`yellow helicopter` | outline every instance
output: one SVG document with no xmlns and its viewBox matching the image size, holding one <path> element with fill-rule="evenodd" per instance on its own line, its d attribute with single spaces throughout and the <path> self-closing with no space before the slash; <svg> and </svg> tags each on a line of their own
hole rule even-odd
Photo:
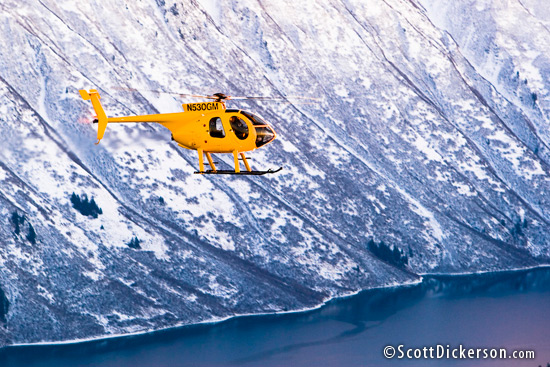
<svg viewBox="0 0 550 367">
<path fill-rule="evenodd" d="M 225 101 L 232 99 L 273 99 L 268 97 L 231 97 L 221 93 L 217 93 L 210 96 L 201 96 L 180 94 L 178 95 L 212 99 L 212 102 L 189 103 L 183 105 L 184 112 L 115 117 L 107 117 L 101 104 L 99 92 L 95 89 L 78 91 L 84 100 L 90 100 L 97 116 L 93 123 L 98 123 L 97 145 L 103 137 L 108 123 L 135 123 L 154 122 L 162 125 L 171 131 L 173 140 L 181 147 L 198 151 L 199 158 L 199 170 L 195 174 L 232 174 L 261 175 L 278 172 L 282 169 L 262 171 L 252 171 L 244 153 L 262 147 L 276 139 L 276 133 L 270 125 L 257 115 L 246 111 L 235 109 L 226 109 Z M 235 170 L 218 170 L 212 158 L 211 153 L 233 153 Z M 205 171 L 204 162 L 205 154 L 211 169 Z M 246 171 L 240 171 L 239 155 L 244 164 Z"/>
</svg>

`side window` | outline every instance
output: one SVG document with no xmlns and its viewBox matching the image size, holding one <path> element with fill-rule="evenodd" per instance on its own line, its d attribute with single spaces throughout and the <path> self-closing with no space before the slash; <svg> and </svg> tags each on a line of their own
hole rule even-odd
<svg viewBox="0 0 550 367">
<path fill-rule="evenodd" d="M 242 140 L 246 139 L 249 135 L 249 130 L 244 120 L 236 116 L 231 116 L 230 121 L 230 125 L 238 139 Z"/>
<path fill-rule="evenodd" d="M 220 117 L 215 117 L 210 120 L 209 124 L 209 128 L 210 136 L 213 137 L 217 138 L 221 138 L 225 137 L 225 133 L 223 127 L 222 122 Z"/>
</svg>

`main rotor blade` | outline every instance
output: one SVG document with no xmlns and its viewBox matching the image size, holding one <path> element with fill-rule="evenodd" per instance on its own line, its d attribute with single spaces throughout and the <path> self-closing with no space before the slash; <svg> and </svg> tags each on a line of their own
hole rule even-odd
<svg viewBox="0 0 550 367">
<path fill-rule="evenodd" d="M 121 91 L 136 92 L 151 92 L 161 94 L 165 94 L 176 95 L 180 97 L 184 97 L 201 98 L 215 99 L 216 97 L 211 96 L 199 95 L 190 94 L 167 91 L 163 91 L 147 89 L 140 89 L 124 87 L 116 87 L 116 86 L 111 89 L 113 89 Z"/>
<path fill-rule="evenodd" d="M 261 96 L 228 96 L 228 98 L 226 99 L 233 100 L 248 100 L 246 99 L 255 100 L 265 100 L 282 101 L 286 101 L 289 99 L 298 99 L 312 101 L 319 101 L 322 99 L 318 98 L 309 97 L 295 96 L 273 97 Z"/>
<path fill-rule="evenodd" d="M 197 95 L 193 94 L 181 93 L 169 91 L 163 91 L 148 89 L 139 89 L 126 87 L 114 86 L 113 89 L 121 91 L 136 92 L 149 92 L 161 94 L 168 94 L 177 96 L 182 97 L 200 98 L 216 100 L 258 100 L 275 101 L 288 102 L 289 99 L 295 100 L 299 100 L 310 101 L 313 103 L 313 101 L 319 101 L 322 99 L 318 98 L 295 96 L 272 97 L 266 96 L 227 96 L 222 93 L 218 93 L 213 95 Z"/>
</svg>

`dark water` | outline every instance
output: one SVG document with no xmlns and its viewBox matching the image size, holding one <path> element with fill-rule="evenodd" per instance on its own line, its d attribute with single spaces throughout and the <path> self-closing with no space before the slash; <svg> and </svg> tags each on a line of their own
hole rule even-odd
<svg viewBox="0 0 550 367">
<path fill-rule="evenodd" d="M 406 287 L 367 291 L 352 297 L 331 302 L 322 308 L 311 312 L 282 315 L 245 317 L 229 320 L 218 324 L 197 326 L 140 336 L 61 346 L 16 347 L 0 350 L 0 366 L 114 366 L 349 366 L 545 366 L 550 360 L 550 269 L 539 269 L 528 271 L 454 277 L 444 276 L 426 277 L 422 284 Z M 396 347 L 401 344 L 407 349 L 440 345 L 458 349 L 460 344 L 469 348 L 506 348 L 510 353 L 514 350 L 535 350 L 536 359 L 525 360 L 511 359 L 475 359 L 463 360 L 441 359 L 384 359 L 383 350 L 388 344 Z"/>
</svg>

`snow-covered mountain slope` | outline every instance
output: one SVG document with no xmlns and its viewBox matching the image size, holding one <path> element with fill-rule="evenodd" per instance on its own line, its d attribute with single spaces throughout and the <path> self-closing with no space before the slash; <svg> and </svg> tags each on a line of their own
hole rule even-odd
<svg viewBox="0 0 550 367">
<path fill-rule="evenodd" d="M 391 0 L 321 0 L 302 2 L 266 0 L 115 1 L 104 3 L 39 0 L 6 1 L 0 5 L 0 220 L 0 344 L 69 340 L 143 331 L 243 314 L 303 309 L 333 297 L 367 288 L 414 281 L 419 273 L 498 270 L 548 263 L 550 232 L 548 98 L 550 26 L 535 1 L 446 2 Z M 81 88 L 99 88 L 108 115 L 181 111 L 182 98 L 150 90 L 239 95 L 303 96 L 321 98 L 314 104 L 236 101 L 228 105 L 257 112 L 271 122 L 280 136 L 274 143 L 250 154 L 255 169 L 285 166 L 279 174 L 260 177 L 196 176 L 197 152 L 183 150 L 170 141 L 170 133 L 158 125 L 109 125 L 102 143 L 96 146 L 91 106 L 77 94 Z M 94 199 L 103 212 L 96 218 L 83 215 L 72 206 L 71 194 Z M 405 267 L 367 248 L 371 238 L 408 257 Z M 220 166 L 231 166 L 232 158 L 219 155 Z M 115 87 L 138 88 L 141 93 L 122 92 Z M 137 236 L 140 249 L 127 246 Z"/>
</svg>

